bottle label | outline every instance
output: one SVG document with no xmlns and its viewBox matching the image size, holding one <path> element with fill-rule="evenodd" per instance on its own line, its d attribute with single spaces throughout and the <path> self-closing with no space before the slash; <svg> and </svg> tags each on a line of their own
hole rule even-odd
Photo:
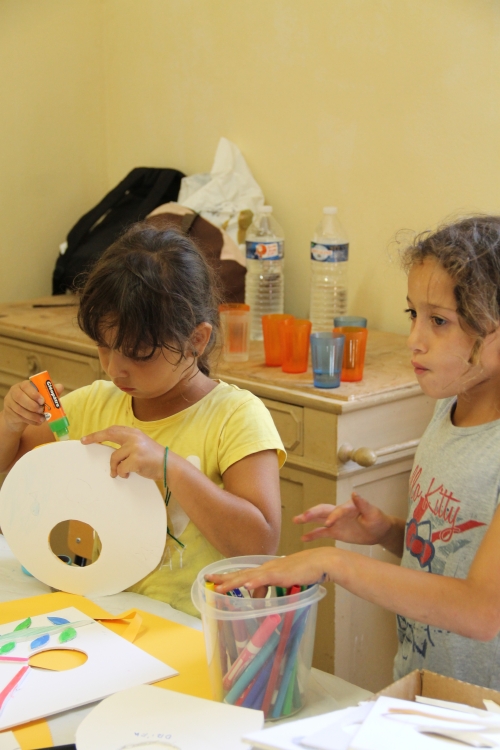
<svg viewBox="0 0 500 750">
<path fill-rule="evenodd" d="M 250 260 L 281 260 L 284 256 L 284 240 L 277 240 L 270 242 L 262 242 L 246 241 L 246 258 Z"/>
<path fill-rule="evenodd" d="M 346 262 L 348 259 L 348 251 L 349 245 L 348 243 L 342 244 L 322 244 L 311 242 L 311 260 L 319 262 L 326 262 L 330 263 L 341 262 Z"/>
</svg>

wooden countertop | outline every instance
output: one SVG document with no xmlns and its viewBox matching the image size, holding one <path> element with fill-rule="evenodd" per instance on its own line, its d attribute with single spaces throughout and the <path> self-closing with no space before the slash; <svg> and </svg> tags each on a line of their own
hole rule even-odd
<svg viewBox="0 0 500 750">
<path fill-rule="evenodd" d="M 259 396 L 304 405 L 313 405 L 320 410 L 342 412 L 365 407 L 371 403 L 399 400 L 421 393 L 410 360 L 405 336 L 369 329 L 363 381 L 355 383 L 343 383 L 336 389 L 318 389 L 313 386 L 311 369 L 302 374 L 286 374 L 279 368 L 265 367 L 262 342 L 251 342 L 250 361 L 242 363 L 226 363 L 219 353 L 215 355 L 213 363 L 214 375 L 243 387 L 249 388 Z M 75 298 L 63 295 L 0 305 L 0 335 L 96 357 L 96 345 L 79 329 L 76 321 L 77 305 Z"/>
</svg>

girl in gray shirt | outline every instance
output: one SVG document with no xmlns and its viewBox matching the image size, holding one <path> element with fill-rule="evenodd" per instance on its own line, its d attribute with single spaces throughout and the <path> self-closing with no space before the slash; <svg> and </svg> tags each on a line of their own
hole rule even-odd
<svg viewBox="0 0 500 750">
<path fill-rule="evenodd" d="M 425 394 L 438 400 L 435 413 L 419 445 L 410 480 L 408 521 L 387 515 L 354 493 L 350 502 L 337 507 L 325 504 L 315 506 L 293 520 L 297 523 L 316 522 L 319 526 L 301 538 L 305 540 L 331 538 L 353 544 L 380 544 L 402 558 L 400 567 L 332 546 L 310 549 L 237 574 L 212 577 L 221 592 L 243 585 L 251 589 L 264 585 L 309 584 L 325 577 L 363 598 L 397 613 L 400 646 L 395 661 L 395 676 L 399 678 L 416 668 L 424 668 L 487 687 L 500 689 L 500 512 L 498 506 L 500 483 L 500 216 L 473 216 L 421 236 L 404 252 L 403 262 L 408 274 L 408 311 L 412 327 L 407 345 L 418 381 Z"/>
</svg>

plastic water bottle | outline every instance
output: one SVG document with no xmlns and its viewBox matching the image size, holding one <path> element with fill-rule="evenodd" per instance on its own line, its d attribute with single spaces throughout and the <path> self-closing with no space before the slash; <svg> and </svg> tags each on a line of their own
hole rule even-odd
<svg viewBox="0 0 500 750">
<path fill-rule="evenodd" d="M 331 331 L 333 327 L 333 317 L 343 315 L 347 312 L 348 293 L 347 288 L 348 251 L 349 245 L 347 237 L 337 217 L 337 207 L 324 207 L 322 221 L 318 226 L 311 243 L 311 268 L 310 317 L 313 331 Z"/>
<path fill-rule="evenodd" d="M 263 336 L 261 319 L 263 315 L 275 313 L 283 313 L 284 299 L 284 235 L 283 231 L 272 215 L 272 206 L 263 206 L 255 215 L 246 235 L 246 267 L 247 271 L 245 279 L 245 303 L 250 305 L 250 313 L 251 319 L 250 336 L 251 340 L 262 340 Z"/>
</svg>

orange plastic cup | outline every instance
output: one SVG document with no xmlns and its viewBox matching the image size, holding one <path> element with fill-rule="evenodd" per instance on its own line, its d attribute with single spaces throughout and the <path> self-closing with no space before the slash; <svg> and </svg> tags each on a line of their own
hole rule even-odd
<svg viewBox="0 0 500 750">
<path fill-rule="evenodd" d="M 269 314 L 262 316 L 262 323 L 265 357 L 265 362 L 266 366 L 281 366 L 283 361 L 283 354 L 282 339 L 280 331 L 280 323 L 285 320 L 292 319 L 294 316 L 287 314 Z"/>
<path fill-rule="evenodd" d="M 334 333 L 342 333 L 345 337 L 343 359 L 341 377 L 341 381 L 348 382 L 361 381 L 363 376 L 367 337 L 367 329 L 362 327 L 350 326 L 343 326 L 333 328 Z"/>
<path fill-rule="evenodd" d="M 280 322 L 280 330 L 282 338 L 283 354 L 282 371 L 289 373 L 301 373 L 307 371 L 311 329 L 312 325 L 310 320 L 292 318 L 291 320 L 285 320 Z"/>
<path fill-rule="evenodd" d="M 249 357 L 250 317 L 250 306 L 242 303 L 228 303 L 219 305 L 219 311 L 223 336 L 223 357 L 226 362 L 240 362 L 247 361 Z"/>
</svg>

